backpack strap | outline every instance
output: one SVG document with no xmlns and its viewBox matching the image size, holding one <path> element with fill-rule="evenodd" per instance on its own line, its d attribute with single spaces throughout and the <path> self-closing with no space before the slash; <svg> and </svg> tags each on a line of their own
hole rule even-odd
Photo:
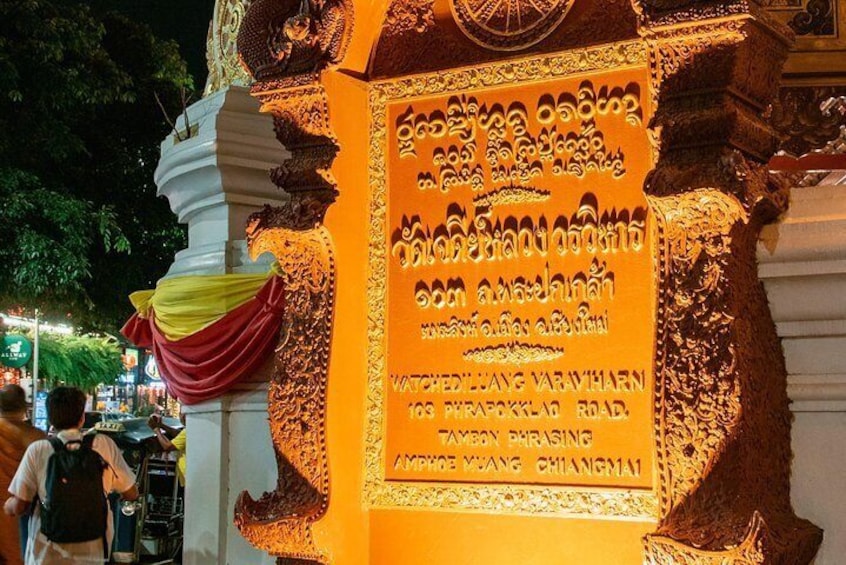
<svg viewBox="0 0 846 565">
<path fill-rule="evenodd" d="M 104 470 L 110 467 L 110 466 L 103 456 L 100 453 L 93 449 L 93 445 L 97 434 L 96 432 L 91 432 L 82 436 L 81 447 L 89 449 L 97 455 Z"/>
<path fill-rule="evenodd" d="M 93 443 L 95 438 L 97 434 L 96 433 L 89 433 L 82 436 L 82 446 L 93 450 Z"/>
<path fill-rule="evenodd" d="M 47 438 L 53 448 L 56 452 L 64 450 L 65 446 L 64 442 L 56 436 Z"/>
<path fill-rule="evenodd" d="M 82 436 L 81 447 L 84 448 L 90 449 L 96 453 L 104 469 L 109 466 L 100 454 L 93 450 L 93 445 L 97 432 L 91 432 Z M 107 537 L 107 527 L 103 534 L 102 539 L 104 560 L 109 561 L 109 547 Z M 109 503 L 107 499 L 105 511 L 108 520 L 108 507 Z"/>
<path fill-rule="evenodd" d="M 82 447 L 85 448 L 90 449 L 97 454 L 103 469 L 109 467 L 105 460 L 100 454 L 93 450 L 93 445 L 97 432 L 92 432 L 84 435 L 82 438 Z M 102 540 L 104 560 L 108 563 L 109 557 L 109 548 L 107 536 L 108 527 L 103 532 Z M 109 503 L 107 498 L 105 505 L 106 518 L 108 521 L 108 509 Z"/>
</svg>

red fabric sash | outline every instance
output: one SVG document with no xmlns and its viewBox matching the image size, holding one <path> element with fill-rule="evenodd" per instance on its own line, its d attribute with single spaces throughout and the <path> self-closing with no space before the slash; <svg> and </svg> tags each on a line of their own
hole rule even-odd
<svg viewBox="0 0 846 565">
<path fill-rule="evenodd" d="M 189 405 L 215 398 L 225 393 L 234 385 L 257 370 L 273 350 L 278 338 L 278 333 L 284 311 L 284 285 L 280 276 L 271 276 L 254 298 L 228 313 L 215 323 L 191 335 L 176 341 L 169 341 L 156 327 L 154 311 L 148 318 L 141 318 L 136 312 L 121 329 L 122 334 L 139 347 L 151 347 L 161 374 L 170 393 L 182 403 Z"/>
</svg>

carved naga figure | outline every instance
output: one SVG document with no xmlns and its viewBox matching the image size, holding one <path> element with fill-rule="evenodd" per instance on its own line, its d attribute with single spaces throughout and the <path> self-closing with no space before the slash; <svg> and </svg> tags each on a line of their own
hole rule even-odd
<svg viewBox="0 0 846 565">
<path fill-rule="evenodd" d="M 348 0 L 257 0 L 250 6 L 238 35 L 238 52 L 243 63 L 257 82 L 296 76 L 300 74 L 317 72 L 329 65 L 339 63 L 350 39 L 352 6 Z"/>
<path fill-rule="evenodd" d="M 272 113 L 277 137 L 291 156 L 270 173 L 273 182 L 291 196 L 287 205 L 277 208 L 268 207 L 251 217 L 247 228 L 249 250 L 253 258 L 267 251 L 274 254 L 285 282 L 285 312 L 268 399 L 268 415 L 279 474 L 276 489 L 255 500 L 246 492 L 242 492 L 235 506 L 235 522 L 241 533 L 252 545 L 278 558 L 278 563 L 286 565 L 328 563 L 326 555 L 314 545 L 310 526 L 325 514 L 329 498 L 329 472 L 325 432 L 326 398 L 335 292 L 335 265 L 332 239 L 322 220 L 338 191 L 330 169 L 339 148 L 329 125 L 327 96 L 319 80 L 319 72 L 342 58 L 351 33 L 352 8 L 348 0 L 255 0 L 247 11 L 237 39 L 239 58 L 256 82 L 250 92 L 262 102 L 262 111 Z"/>
</svg>

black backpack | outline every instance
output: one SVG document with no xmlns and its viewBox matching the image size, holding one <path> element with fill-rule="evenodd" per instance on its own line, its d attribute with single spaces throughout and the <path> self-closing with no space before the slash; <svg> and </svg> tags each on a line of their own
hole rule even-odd
<svg viewBox="0 0 846 565">
<path fill-rule="evenodd" d="M 92 449 L 94 434 L 88 434 L 81 440 L 76 440 L 65 443 L 56 437 L 49 440 L 54 450 L 48 461 L 46 479 L 46 498 L 41 503 L 41 531 L 49 540 L 59 543 L 73 543 L 103 539 L 105 552 L 107 551 L 106 534 L 108 503 L 104 493 L 102 477 L 106 464 L 100 455 Z M 78 449 L 67 449 L 72 445 L 79 445 Z"/>
</svg>

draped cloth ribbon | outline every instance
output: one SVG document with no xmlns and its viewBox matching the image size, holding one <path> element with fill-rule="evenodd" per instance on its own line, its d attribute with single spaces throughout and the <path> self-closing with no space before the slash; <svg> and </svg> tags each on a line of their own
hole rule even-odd
<svg viewBox="0 0 846 565">
<path fill-rule="evenodd" d="M 151 348 L 169 392 L 185 404 L 193 404 L 215 398 L 225 393 L 234 385 L 257 370 L 274 349 L 284 312 L 284 280 L 272 270 L 266 275 L 223 275 L 178 277 L 161 281 L 155 291 L 140 291 L 129 297 L 137 310 L 120 332 L 137 346 Z"/>
</svg>

